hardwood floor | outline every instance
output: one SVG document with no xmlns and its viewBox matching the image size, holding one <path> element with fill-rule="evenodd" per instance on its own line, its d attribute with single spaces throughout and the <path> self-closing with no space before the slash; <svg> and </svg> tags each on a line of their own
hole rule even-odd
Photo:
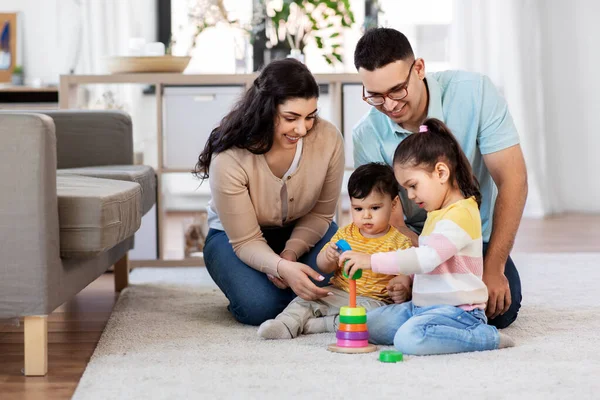
<svg viewBox="0 0 600 400">
<path fill-rule="evenodd" d="M 0 322 L 0 400 L 15 399 L 70 399 L 93 352 L 114 306 L 117 296 L 114 291 L 113 273 L 103 275 L 78 294 L 75 298 L 60 307 L 48 317 L 48 352 L 49 356 L 48 373 L 45 377 L 24 377 L 20 371 L 23 367 L 24 353 L 23 343 L 24 339 L 22 321 L 19 327 Z"/>
<path fill-rule="evenodd" d="M 105 274 L 49 316 L 48 322 L 49 330 L 49 354 L 48 375 L 44 377 L 32 377 L 26 378 L 20 373 L 23 366 L 23 328 L 0 323 L 0 399 L 70 399 L 93 352 L 117 299 L 114 289 L 112 274 Z M 572 214 L 553 217 L 541 220 L 523 220 L 514 248 L 514 252 L 600 252 L 600 215 L 584 215 Z M 173 223 L 180 233 L 181 220 L 176 218 Z M 176 247 L 179 238 L 168 239 Z"/>
</svg>

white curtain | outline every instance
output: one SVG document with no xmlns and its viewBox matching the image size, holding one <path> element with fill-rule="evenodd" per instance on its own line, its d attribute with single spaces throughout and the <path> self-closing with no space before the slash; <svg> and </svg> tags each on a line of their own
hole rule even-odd
<svg viewBox="0 0 600 400">
<path fill-rule="evenodd" d="M 499 88 L 507 101 L 521 139 L 521 144 L 527 164 L 529 181 L 529 195 L 524 215 L 531 217 L 540 217 L 562 210 L 556 195 L 556 188 L 548 175 L 549 168 L 548 146 L 550 145 L 547 133 L 544 98 L 542 28 L 541 23 L 544 16 L 541 8 L 547 5 L 544 0 L 454 0 L 454 6 L 450 42 L 451 67 L 479 72 L 488 75 Z"/>
<path fill-rule="evenodd" d="M 106 62 L 108 57 L 128 55 L 129 39 L 135 37 L 142 37 L 148 42 L 156 41 L 156 0 L 59 0 L 57 4 L 59 21 L 65 21 L 59 28 L 65 60 L 62 73 L 68 73 L 72 71 L 77 74 L 107 74 Z M 142 95 L 143 85 L 88 85 L 79 92 L 79 107 L 102 108 L 112 107 L 120 109 L 130 114 L 133 120 L 134 150 L 151 156 L 155 153 L 149 149 L 156 140 L 155 113 L 156 108 L 153 98 Z M 146 157 L 146 161 L 152 163 L 156 161 Z"/>
</svg>

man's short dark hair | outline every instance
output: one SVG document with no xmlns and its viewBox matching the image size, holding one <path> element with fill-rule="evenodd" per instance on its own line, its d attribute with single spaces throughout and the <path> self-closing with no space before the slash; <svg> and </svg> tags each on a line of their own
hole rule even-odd
<svg viewBox="0 0 600 400">
<path fill-rule="evenodd" d="M 383 194 L 387 194 L 391 196 L 392 200 L 398 195 L 399 190 L 399 186 L 395 178 L 393 169 L 389 165 L 381 163 L 368 163 L 357 168 L 350 177 L 348 183 L 348 191 L 351 198 L 362 199 L 367 197 L 374 190 Z"/>
<path fill-rule="evenodd" d="M 404 34 L 394 29 L 388 28 L 374 28 L 367 31 L 360 39 L 357 44 L 354 54 L 354 63 L 357 70 L 361 68 L 371 71 L 399 60 L 410 60 L 414 59 L 414 54 L 410 43 Z"/>
</svg>

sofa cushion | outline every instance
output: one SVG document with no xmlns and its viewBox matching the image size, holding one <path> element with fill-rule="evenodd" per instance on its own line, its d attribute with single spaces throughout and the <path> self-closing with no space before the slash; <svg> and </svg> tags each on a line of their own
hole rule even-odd
<svg viewBox="0 0 600 400">
<path fill-rule="evenodd" d="M 117 180 L 102 179 L 75 175 L 62 175 L 57 177 L 57 187 L 59 218 L 60 244 L 61 258 L 84 258 L 93 257 L 113 247 L 125 239 L 133 235 L 140 226 L 141 222 L 141 186 L 136 183 Z"/>
<path fill-rule="evenodd" d="M 138 183 L 141 187 L 142 191 L 142 215 L 146 214 L 156 202 L 156 175 L 153 167 L 142 165 L 113 165 L 109 166 L 86 167 L 61 169 L 56 172 L 60 176 L 71 174 L 100 178 L 126 181 Z"/>
</svg>

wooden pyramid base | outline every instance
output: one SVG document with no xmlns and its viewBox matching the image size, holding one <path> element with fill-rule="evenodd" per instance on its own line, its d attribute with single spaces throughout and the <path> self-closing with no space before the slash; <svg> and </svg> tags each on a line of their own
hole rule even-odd
<svg viewBox="0 0 600 400">
<path fill-rule="evenodd" d="M 337 346 L 337 343 L 333 343 L 328 346 L 327 350 L 333 352 L 350 354 L 367 353 L 377 351 L 378 347 L 370 343 L 368 346 L 355 348 Z"/>
</svg>

